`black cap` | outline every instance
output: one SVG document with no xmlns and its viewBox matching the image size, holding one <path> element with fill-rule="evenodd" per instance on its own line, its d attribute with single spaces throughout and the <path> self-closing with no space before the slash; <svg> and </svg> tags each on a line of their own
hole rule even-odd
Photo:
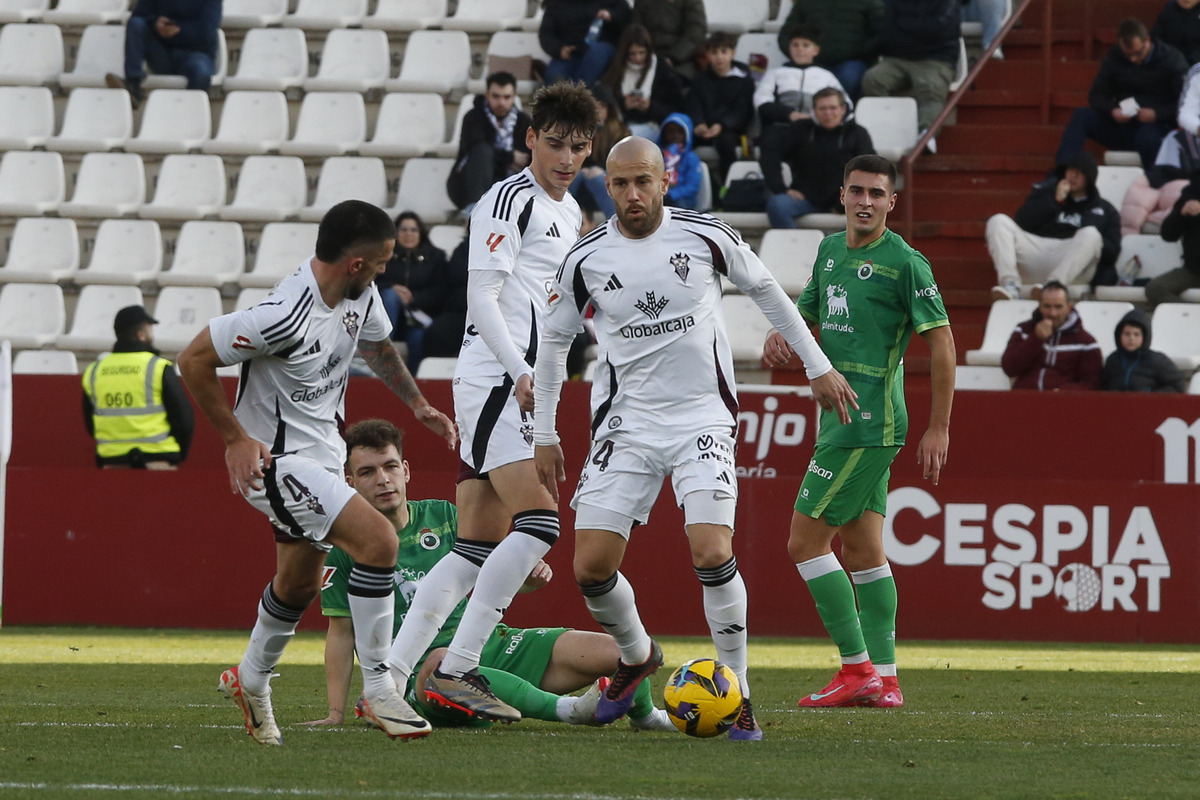
<svg viewBox="0 0 1200 800">
<path fill-rule="evenodd" d="M 157 320 L 150 315 L 142 305 L 132 305 L 124 308 L 117 312 L 114 321 L 114 332 L 118 338 L 130 331 L 145 323 L 158 324 Z"/>
</svg>

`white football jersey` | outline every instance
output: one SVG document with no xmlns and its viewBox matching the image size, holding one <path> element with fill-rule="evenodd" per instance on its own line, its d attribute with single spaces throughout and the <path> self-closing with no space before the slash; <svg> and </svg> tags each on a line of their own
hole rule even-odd
<svg viewBox="0 0 1200 800">
<path fill-rule="evenodd" d="M 497 270 L 509 273 L 499 294 L 499 305 L 511 339 L 530 365 L 534 362 L 539 335 L 538 327 L 552 280 L 566 254 L 577 239 L 582 220 L 578 204 L 569 193 L 557 202 L 536 182 L 530 169 L 525 170 L 493 185 L 474 206 L 470 221 L 469 270 Z M 506 374 L 502 363 L 479 336 L 468 307 L 465 332 L 455 376 L 470 377 L 498 377 Z"/>
<path fill-rule="evenodd" d="M 643 239 L 628 239 L 618 231 L 616 218 L 582 238 L 571 250 L 553 286 L 544 325 L 559 334 L 577 331 L 589 301 L 595 310 L 594 321 L 600 353 L 592 390 L 593 438 L 602 439 L 612 430 L 663 439 L 673 432 L 719 426 L 736 427 L 737 401 L 732 359 L 721 303 L 721 274 L 743 288 L 774 280 L 757 256 L 731 227 L 710 215 L 664 207 L 662 223 L 654 233 Z"/>
<path fill-rule="evenodd" d="M 296 272 L 281 281 L 258 305 L 213 319 L 208 326 L 217 353 L 225 365 L 242 362 L 234 414 L 249 436 L 268 445 L 273 454 L 296 453 L 313 459 L 330 469 L 341 471 L 345 461 L 344 426 L 344 399 L 351 360 L 360 339 L 379 342 L 389 337 L 390 325 L 374 283 L 356 300 L 343 299 L 332 309 L 323 302 L 310 262 L 304 262 Z"/>
</svg>

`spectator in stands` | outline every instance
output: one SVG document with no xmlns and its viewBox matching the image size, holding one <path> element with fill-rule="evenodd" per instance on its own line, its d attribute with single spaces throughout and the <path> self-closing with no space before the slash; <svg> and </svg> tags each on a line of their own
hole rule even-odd
<svg viewBox="0 0 1200 800">
<path fill-rule="evenodd" d="M 708 28 L 706 13 L 703 0 L 633 0 L 633 21 L 645 27 L 650 33 L 656 55 L 684 78 L 690 79 L 696 75 L 695 58 L 703 53 Z"/>
<path fill-rule="evenodd" d="M 393 255 L 386 265 L 384 272 L 375 279 L 383 305 L 392 323 L 392 341 L 405 341 L 408 347 L 407 364 L 414 374 L 423 356 L 422 343 L 426 329 L 440 312 L 451 289 L 446 275 L 446 255 L 429 241 L 427 227 L 416 212 L 404 211 L 396 219 L 397 237 Z"/>
<path fill-rule="evenodd" d="M 592 140 L 591 151 L 570 188 L 572 194 L 586 211 L 582 233 L 586 233 L 594 224 L 590 212 L 599 210 L 607 220 L 616 212 L 605 183 L 607 157 L 609 152 L 616 143 L 631 134 L 623 122 L 612 90 L 604 84 L 596 84 L 591 89 L 597 105 L 597 128 Z"/>
<path fill-rule="evenodd" d="M 1105 57 L 1088 94 L 1088 106 L 1075 109 L 1061 139 L 1055 163 L 1061 163 L 1082 150 L 1086 139 L 1091 139 L 1108 148 L 1139 151 L 1144 169 L 1152 166 L 1163 139 L 1175 126 L 1187 63 L 1181 53 L 1169 45 L 1153 39 L 1141 21 L 1131 18 L 1120 22 L 1117 33 L 1117 42 Z"/>
<path fill-rule="evenodd" d="M 539 42 L 543 50 L 552 57 L 545 74 L 545 83 L 550 84 L 564 79 L 578 81 L 590 86 L 603 75 L 613 59 L 616 44 L 623 30 L 631 20 L 632 12 L 626 0 L 545 0 L 542 20 L 539 30 Z"/>
<path fill-rule="evenodd" d="M 764 130 L 773 124 L 787 124 L 811 118 L 815 94 L 826 87 L 835 87 L 850 99 L 833 73 L 813 63 L 821 51 L 819 43 L 820 32 L 812 28 L 800 28 L 793 31 L 786 52 L 789 56 L 788 62 L 765 73 L 761 79 L 754 94 L 754 103 Z"/>
<path fill-rule="evenodd" d="M 767 212 L 772 228 L 795 228 L 794 218 L 808 214 L 842 211 L 839 193 L 846 164 L 854 157 L 875 152 L 868 131 L 851 120 L 846 119 L 847 108 L 842 92 L 832 85 L 817 92 L 814 102 L 814 117 L 764 131 L 760 159 L 767 188 L 773 194 L 767 203 Z M 790 188 L 783 181 L 782 164 L 785 160 L 790 165 L 792 177 Z"/>
<path fill-rule="evenodd" d="M 1058 166 L 1053 176 L 1035 184 L 1029 196 L 1013 218 L 1003 214 L 996 214 L 987 221 L 985 232 L 988 249 L 996 269 L 998 284 L 993 289 L 993 300 L 1018 299 L 1021 283 L 1034 283 L 1034 293 L 1048 280 L 1067 285 L 1085 282 L 1094 276 L 1093 284 L 1112 284 L 1116 282 L 1115 263 L 1120 247 L 1120 220 L 1117 210 L 1100 196 L 1095 184 L 1098 170 L 1095 158 L 1085 151 Z"/>
<path fill-rule="evenodd" d="M 124 88 L 129 90 L 135 109 L 142 99 L 142 84 L 146 76 L 146 65 L 153 73 L 185 76 L 187 80 L 187 89 L 208 91 L 217 60 L 218 34 L 222 13 L 222 0 L 138 0 L 126 25 L 124 77 L 110 73 L 105 76 L 109 88 Z"/>
<path fill-rule="evenodd" d="M 631 24 L 624 30 L 612 63 L 602 80 L 614 92 L 625 123 L 633 134 L 655 140 L 661 123 L 670 113 L 683 110 L 683 91 L 680 79 L 673 69 L 654 54 L 649 33 L 643 25 Z"/>
<path fill-rule="evenodd" d="M 703 177 L 700 158 L 692 149 L 692 130 L 690 118 L 685 114 L 677 112 L 669 115 L 663 122 L 658 141 L 662 154 L 666 174 L 669 179 L 669 187 L 664 202 L 668 206 L 691 209 L 696 208 Z"/>
<path fill-rule="evenodd" d="M 730 166 L 738 157 L 743 138 L 753 120 L 755 84 L 748 65 L 733 60 L 735 40 L 730 34 L 718 32 L 709 37 L 706 46 L 708 61 L 706 69 L 695 77 L 687 97 L 685 108 L 694 125 L 693 133 L 695 145 L 713 146 L 717 151 L 719 160 L 719 172 L 714 178 L 714 183 L 721 186 Z"/>
<path fill-rule="evenodd" d="M 1151 32 L 1151 37 L 1174 47 L 1182 53 L 1190 66 L 1200 62 L 1200 8 L 1200 0 L 1168 0 L 1167 4 L 1159 14 Z"/>
<path fill-rule="evenodd" d="M 1165 137 L 1152 167 L 1136 177 L 1125 193 L 1120 211 L 1122 236 L 1141 233 L 1147 223 L 1160 226 L 1192 176 L 1200 172 L 1200 139 L 1195 134 L 1176 129 Z"/>
<path fill-rule="evenodd" d="M 911 91 L 917 102 L 919 127 L 922 133 L 932 125 L 943 108 L 956 73 L 961 25 L 960 0 L 886 0 L 883 27 L 879 40 L 880 62 L 869 69 L 863 76 L 863 96 L 891 96 Z M 936 151 L 936 146 L 931 139 L 931 149 Z"/>
<path fill-rule="evenodd" d="M 1073 309 L 1067 286 L 1053 279 L 1043 287 L 1040 301 L 1031 318 L 1016 327 L 1003 354 L 1001 365 L 1006 375 L 1014 379 L 1013 388 L 1051 391 L 1066 390 L 1094 390 L 1099 388 L 1102 365 L 1101 349 L 1094 337 L 1084 329 L 1078 313 Z"/>
<path fill-rule="evenodd" d="M 1200 177 L 1193 177 L 1192 181 L 1183 189 L 1170 214 L 1163 220 L 1161 232 L 1162 238 L 1167 241 L 1182 241 L 1183 265 L 1151 280 L 1146 287 L 1146 298 L 1151 307 L 1170 302 L 1183 302 L 1182 293 L 1189 289 L 1200 288 Z"/>
<path fill-rule="evenodd" d="M 796 0 L 782 27 L 778 38 L 780 50 L 787 53 L 792 36 L 798 30 L 821 30 L 822 48 L 814 62 L 832 72 L 854 101 L 861 96 L 862 77 L 877 54 L 877 38 L 881 28 L 884 12 L 884 0 Z"/>
<path fill-rule="evenodd" d="M 473 107 L 463 118 L 457 158 L 447 180 L 447 195 L 457 207 L 469 213 L 469 209 L 493 183 L 519 171 L 530 163 L 531 153 L 525 137 L 531 123 L 530 116 L 516 107 L 516 78 L 509 72 L 498 72 L 488 76 L 485 96 L 475 98 Z"/>
<path fill-rule="evenodd" d="M 1132 310 L 1124 316 L 1115 329 L 1116 350 L 1109 355 L 1103 366 L 1101 389 L 1113 391 L 1161 392 L 1183 393 L 1185 389 L 1182 376 L 1172 359 L 1163 353 L 1150 349 L 1151 337 L 1150 318 L 1144 311 Z"/>
<path fill-rule="evenodd" d="M 446 287 L 446 296 L 441 310 L 425 330 L 423 341 L 424 356 L 429 357 L 457 357 L 465 334 L 467 302 L 469 222 L 466 233 L 446 262 L 444 283 Z"/>
<path fill-rule="evenodd" d="M 962 0 L 962 21 L 981 22 L 982 30 L 982 48 L 986 51 L 998 35 L 1006 20 L 1006 0 Z M 997 48 L 991 58 L 1002 60 L 1003 54 L 1001 49 Z"/>
<path fill-rule="evenodd" d="M 89 434 L 96 439 L 96 465 L 102 468 L 131 468 L 157 470 L 174 470 L 186 459 L 194 429 L 194 416 L 190 402 L 172 363 L 159 355 L 153 344 L 152 326 L 158 323 L 141 305 L 126 307 L 117 312 L 114 321 L 116 340 L 110 353 L 89 366 L 82 375 L 84 420 Z"/>
</svg>

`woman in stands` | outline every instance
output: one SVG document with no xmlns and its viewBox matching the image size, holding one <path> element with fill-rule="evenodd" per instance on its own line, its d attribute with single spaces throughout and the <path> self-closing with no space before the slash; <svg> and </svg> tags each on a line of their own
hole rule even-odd
<svg viewBox="0 0 1200 800">
<path fill-rule="evenodd" d="M 423 342 L 425 330 L 442 311 L 451 289 L 447 276 L 446 255 L 429 241 L 427 228 L 416 212 L 404 211 L 396 218 L 397 238 L 394 254 L 387 264 L 384 273 L 375 279 L 381 298 L 393 326 L 392 341 L 406 341 L 408 348 L 407 362 L 411 372 L 415 373 L 423 354 Z"/>
<path fill-rule="evenodd" d="M 622 35 L 611 65 L 602 80 L 614 93 L 626 124 L 634 135 L 656 140 L 660 124 L 671 113 L 683 110 L 683 92 L 680 77 L 670 66 L 655 55 L 649 31 L 643 26 L 631 23 Z"/>
</svg>

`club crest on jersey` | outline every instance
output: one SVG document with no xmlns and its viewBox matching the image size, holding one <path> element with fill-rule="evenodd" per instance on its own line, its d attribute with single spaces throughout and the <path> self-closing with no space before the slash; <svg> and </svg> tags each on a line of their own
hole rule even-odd
<svg viewBox="0 0 1200 800">
<path fill-rule="evenodd" d="M 844 316 L 849 317 L 847 293 L 843 286 L 836 284 L 832 284 L 827 287 L 827 309 L 829 317 L 840 316 Z"/>
<path fill-rule="evenodd" d="M 528 446 L 532 446 L 534 441 L 533 430 L 533 423 L 524 423 L 521 427 L 521 433 Z"/>
<path fill-rule="evenodd" d="M 429 551 L 437 549 L 441 541 L 440 536 L 429 528 L 425 528 L 420 531 L 419 538 L 419 543 L 422 548 Z"/>
<path fill-rule="evenodd" d="M 342 318 L 342 322 L 351 338 L 355 338 L 359 330 L 359 314 L 355 311 L 347 311 Z"/>
<path fill-rule="evenodd" d="M 676 273 L 682 281 L 686 282 L 690 269 L 688 265 L 691 257 L 685 253 L 676 253 L 670 260 L 671 265 Z"/>
<path fill-rule="evenodd" d="M 661 313 L 669 302 L 669 298 L 656 299 L 656 292 L 648 292 L 646 294 L 646 303 L 640 300 L 634 303 L 636 308 L 652 319 L 658 319 Z"/>
<path fill-rule="evenodd" d="M 324 516 L 326 512 L 316 496 L 310 496 L 306 502 L 307 509 L 313 513 Z"/>
<path fill-rule="evenodd" d="M 858 278 L 861 280 L 867 280 L 873 275 L 873 264 L 869 261 L 861 265 L 857 272 Z"/>
</svg>

